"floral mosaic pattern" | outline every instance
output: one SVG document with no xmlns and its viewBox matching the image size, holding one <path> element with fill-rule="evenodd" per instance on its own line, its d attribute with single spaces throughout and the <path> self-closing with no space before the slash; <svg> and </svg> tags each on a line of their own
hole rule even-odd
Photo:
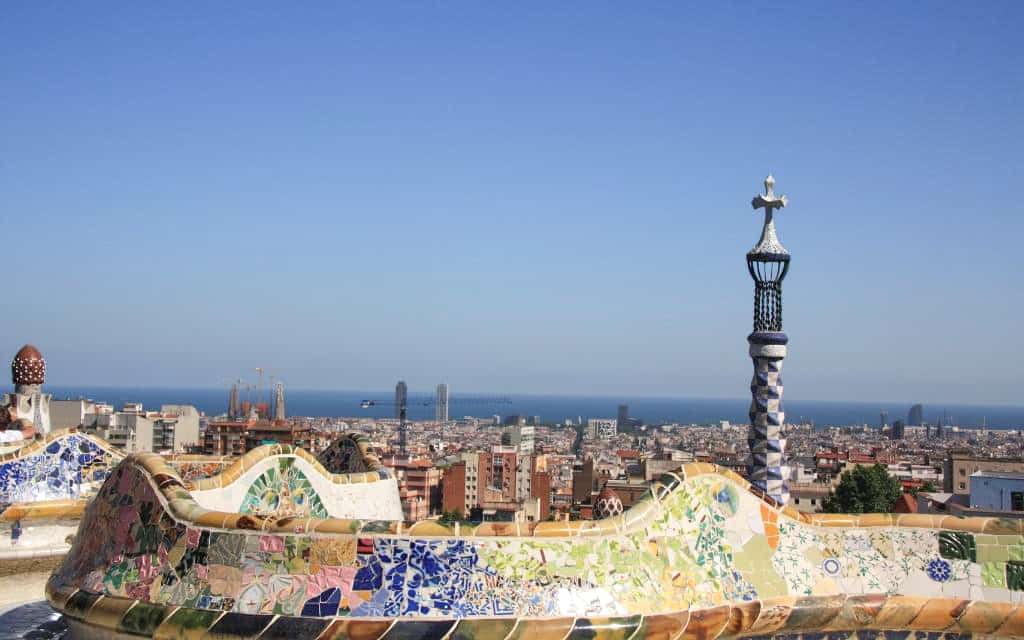
<svg viewBox="0 0 1024 640">
<path fill-rule="evenodd" d="M 240 508 L 240 513 L 253 514 L 273 514 L 281 516 L 295 516 L 325 518 L 329 517 L 321 499 L 306 476 L 295 464 L 295 458 L 279 458 L 275 467 L 268 469 L 255 480 L 249 488 Z"/>
<path fill-rule="evenodd" d="M 83 434 L 67 433 L 46 442 L 41 448 L 26 455 L 19 455 L 0 463 L 0 503 L 6 504 L 76 498 L 88 493 L 92 484 L 102 482 L 106 477 L 109 470 L 121 457 Z"/>
<path fill-rule="evenodd" d="M 199 611 L 310 618 L 486 619 L 622 619 L 636 629 L 637 619 L 695 610 L 722 611 L 788 596 L 816 598 L 908 594 L 959 601 L 982 596 L 987 602 L 1012 604 L 1021 598 L 1014 590 L 1024 589 L 1024 562 L 1008 559 L 1024 547 L 1023 536 L 958 533 L 956 549 L 974 549 L 978 563 L 958 556 L 941 542 L 949 532 L 926 528 L 818 526 L 784 516 L 730 479 L 708 473 L 682 481 L 669 476 L 667 486 L 624 515 L 621 529 L 607 529 L 601 535 L 470 537 L 374 534 L 376 523 L 353 524 L 347 533 L 272 534 L 260 531 L 259 520 L 248 519 L 244 529 L 211 529 L 178 522 L 162 509 L 150 475 L 130 459 L 117 468 L 86 512 L 80 535 L 67 559 L 54 575 L 50 586 Z M 249 495 L 260 509 L 280 508 L 284 487 L 294 495 L 301 486 L 287 464 Z M 759 621 L 775 615 L 763 610 Z M 313 509 L 312 494 L 304 504 Z"/>
</svg>

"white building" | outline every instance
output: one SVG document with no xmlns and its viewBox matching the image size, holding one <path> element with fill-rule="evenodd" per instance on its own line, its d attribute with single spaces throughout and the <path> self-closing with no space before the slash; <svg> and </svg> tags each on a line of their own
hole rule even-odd
<svg viewBox="0 0 1024 640">
<path fill-rule="evenodd" d="M 536 426 L 519 423 L 506 426 L 503 431 L 501 444 L 515 446 L 519 454 L 526 455 L 530 455 L 534 453 L 535 449 L 535 444 Z"/>
<path fill-rule="evenodd" d="M 96 403 L 91 400 L 83 399 L 74 400 L 50 400 L 50 411 L 51 425 L 53 430 L 77 428 L 85 424 L 95 413 Z"/>
<path fill-rule="evenodd" d="M 600 440 L 612 440 L 617 434 L 617 430 L 616 419 L 602 419 L 592 418 L 587 420 L 588 434 L 593 438 Z"/>
<path fill-rule="evenodd" d="M 95 412 L 83 423 L 86 429 L 92 431 L 112 444 L 131 452 L 183 452 L 190 446 L 200 444 L 199 423 L 199 411 L 192 405 L 162 405 L 159 411 L 145 411 L 140 403 L 130 403 L 121 411 L 114 411 L 110 405 L 100 404 L 95 405 Z"/>
</svg>

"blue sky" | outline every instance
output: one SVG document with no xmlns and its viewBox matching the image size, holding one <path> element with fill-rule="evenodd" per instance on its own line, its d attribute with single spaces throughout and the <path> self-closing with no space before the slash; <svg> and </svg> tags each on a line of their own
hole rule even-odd
<svg viewBox="0 0 1024 640">
<path fill-rule="evenodd" d="M 752 289 L 742 256 L 757 239 L 761 219 L 748 205 L 769 170 L 792 204 L 778 216 L 780 237 L 795 257 L 785 289 L 785 323 L 792 342 L 785 370 L 788 398 L 1021 403 L 1021 276 L 1024 53 L 1017 30 L 1024 16 L 1021 3 L 781 4 L 480 3 L 324 4 L 303 7 L 255 2 L 171 7 L 29 2 L 5 5 L 0 20 L 0 205 L 7 281 L 0 347 L 10 352 L 30 340 L 46 354 L 53 384 L 215 386 L 261 365 L 294 387 L 376 389 L 403 377 L 416 389 L 447 380 L 456 390 L 739 397 L 747 393 Z"/>
</svg>

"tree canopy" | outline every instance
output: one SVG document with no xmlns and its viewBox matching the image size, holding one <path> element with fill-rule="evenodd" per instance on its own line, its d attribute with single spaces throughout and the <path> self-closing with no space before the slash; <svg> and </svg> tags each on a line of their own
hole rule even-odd
<svg viewBox="0 0 1024 640">
<path fill-rule="evenodd" d="M 858 466 L 851 471 L 844 472 L 837 487 L 824 502 L 823 510 L 828 513 L 849 513 L 853 514 L 891 512 L 896 502 L 902 494 L 902 488 L 898 480 L 889 475 L 887 470 L 881 463 L 873 466 Z"/>
</svg>

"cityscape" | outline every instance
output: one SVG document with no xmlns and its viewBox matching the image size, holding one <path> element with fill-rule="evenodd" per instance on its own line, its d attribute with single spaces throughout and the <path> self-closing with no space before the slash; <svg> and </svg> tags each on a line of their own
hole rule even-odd
<svg viewBox="0 0 1024 640">
<path fill-rule="evenodd" d="M 1004 86 L 1016 69 L 1018 6 L 935 7 L 928 17 L 900 6 L 872 13 L 837 6 L 841 21 L 810 6 L 767 12 L 756 5 L 723 12 L 637 6 L 635 11 L 435 8 L 310 7 L 299 14 L 262 8 L 98 13 L 18 7 L 0 31 L 16 43 L 13 117 L 1 125 L 24 160 L 9 187 L 20 212 L 8 225 L 11 307 L 0 341 L 10 359 L 10 384 L 0 385 L 0 639 L 452 640 L 546 638 L 629 640 L 978 640 L 1024 638 L 1024 403 L 1020 402 L 1015 175 L 1001 173 L 1013 160 L 1018 88 Z M 60 27 L 68 35 L 45 53 L 30 46 L 39 33 Z M 780 41 L 756 46 L 735 34 L 751 27 Z M 57 174 L 71 157 L 83 173 Z M 933 38 L 950 28 L 953 50 Z"/>
<path fill-rule="evenodd" d="M 25 419 L 46 433 L 74 430 L 95 435 L 123 451 L 238 457 L 263 445 L 281 443 L 320 453 L 340 434 L 355 432 L 364 436 L 387 467 L 397 474 L 405 520 L 413 521 L 444 516 L 477 520 L 593 519 L 602 495 L 630 507 L 661 474 L 689 462 L 714 463 L 748 478 L 751 454 L 747 425 L 723 420 L 705 424 L 651 423 L 630 415 L 630 405 L 618 405 L 616 414 L 602 417 L 574 416 L 555 421 L 509 412 L 509 397 L 454 396 L 448 384 L 438 384 L 434 394 L 410 394 L 405 381 L 397 382 L 392 396 L 362 400 L 349 417 L 288 415 L 284 384 L 235 382 L 223 396 L 224 411 L 210 416 L 191 405 L 171 404 L 149 407 L 137 402 L 117 406 L 91 399 L 55 399 L 40 388 L 20 395 L 20 402 L 34 407 Z M 786 421 L 781 425 L 786 445 L 788 502 L 807 513 L 821 512 L 843 473 L 858 466 L 882 464 L 914 501 L 898 508 L 935 513 L 996 513 L 1017 517 L 1010 501 L 996 507 L 978 496 L 971 498 L 971 474 L 993 472 L 1024 473 L 1024 439 L 1021 428 L 961 427 L 944 418 L 928 424 L 923 404 L 914 404 L 899 418 L 880 410 L 877 424 L 821 425 Z M 28 344 L 15 357 L 11 366 L 44 371 L 42 354 Z M 1008 496 L 1021 495 L 1024 478 L 1007 477 L 1003 487 Z M 434 414 L 432 419 L 409 420 L 408 409 Z M 23 439 L 14 431 L 3 431 L 0 437 L 13 445 Z M 494 470 L 496 460 L 499 470 L 516 470 L 507 480 Z M 17 392 L 6 401 L 12 411 L 19 401 Z M 384 417 L 362 416 L 370 411 L 388 414 Z"/>
</svg>

